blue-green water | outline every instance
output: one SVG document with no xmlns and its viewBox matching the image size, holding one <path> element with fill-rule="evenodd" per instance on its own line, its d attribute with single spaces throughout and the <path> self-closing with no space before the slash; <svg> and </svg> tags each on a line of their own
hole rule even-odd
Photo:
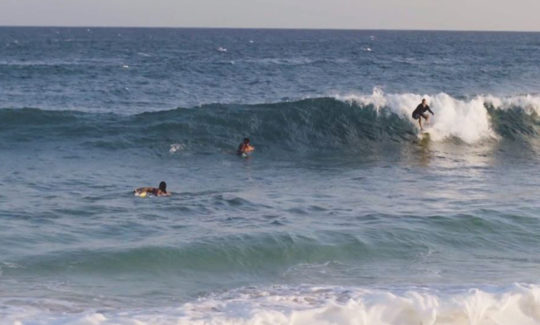
<svg viewBox="0 0 540 325">
<path fill-rule="evenodd" d="M 475 33 L 439 32 L 38 28 L 0 28 L 0 252 L 0 324 L 419 324 L 540 324 L 540 119 L 540 33 Z M 424 96 L 435 113 L 428 126 L 430 137 L 420 135 L 410 113 Z M 156 186 L 165 179 L 173 196 L 138 198 L 131 193 L 138 186 Z M 249 136 L 257 151 L 248 159 L 241 159 L 233 153 L 243 137 Z"/>
</svg>

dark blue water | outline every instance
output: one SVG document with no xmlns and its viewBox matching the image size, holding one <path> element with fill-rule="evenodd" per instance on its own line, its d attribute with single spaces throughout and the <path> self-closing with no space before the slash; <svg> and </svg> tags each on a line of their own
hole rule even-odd
<svg viewBox="0 0 540 325">
<path fill-rule="evenodd" d="M 0 28 L 0 231 L 0 323 L 13 324 L 193 324 L 540 324 L 540 234 L 540 34 L 440 32 L 75 28 Z M 425 127 L 429 134 L 421 134 L 410 113 L 424 97 L 436 113 Z M 134 187 L 155 186 L 164 179 L 173 196 L 166 198 L 132 196 Z M 248 135 L 256 149 L 248 160 L 235 156 L 235 148 Z"/>
</svg>

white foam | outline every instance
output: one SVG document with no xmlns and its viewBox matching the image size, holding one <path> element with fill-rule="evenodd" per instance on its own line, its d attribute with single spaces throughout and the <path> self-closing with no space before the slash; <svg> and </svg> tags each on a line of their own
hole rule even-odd
<svg viewBox="0 0 540 325">
<path fill-rule="evenodd" d="M 261 324 L 307 324 L 320 325 L 333 324 L 394 325 L 413 324 L 476 325 L 527 325 L 540 324 L 540 286 L 515 284 L 509 288 L 484 291 L 477 289 L 464 290 L 460 292 L 448 293 L 424 289 L 419 289 L 397 292 L 357 288 L 329 287 L 293 287 L 245 288 L 205 297 L 178 307 L 165 309 L 120 311 L 112 313 L 101 312 L 48 314 L 44 311 L 34 310 L 25 314 L 8 315 L 7 324 L 83 324 L 93 325 L 116 324 Z"/>
<path fill-rule="evenodd" d="M 426 98 L 435 115 L 430 117 L 429 123 L 425 124 L 426 130 L 430 132 L 431 138 L 436 141 L 452 137 L 456 137 L 468 143 L 472 143 L 487 139 L 497 139 L 497 135 L 493 130 L 486 105 L 498 109 L 506 109 L 519 108 L 530 114 L 540 114 L 540 97 L 531 95 L 515 96 L 502 98 L 490 95 L 484 96 L 480 95 L 468 100 L 458 99 L 444 93 L 432 95 L 424 94 L 424 95 L 408 93 L 400 94 L 385 94 L 380 88 L 375 88 L 371 95 L 336 95 L 336 99 L 351 103 L 355 103 L 361 106 L 371 106 L 381 113 L 386 110 L 408 119 L 417 127 L 417 121 L 412 119 L 412 112 L 420 102 L 422 98 Z"/>
<path fill-rule="evenodd" d="M 482 97 L 487 104 L 492 106 L 497 109 L 507 109 L 518 108 L 523 109 L 526 113 L 531 114 L 535 114 L 540 115 L 540 96 L 535 96 L 528 94 L 526 95 L 514 96 L 501 98 L 494 96 L 489 95 L 484 97 Z"/>
<path fill-rule="evenodd" d="M 292 293 L 287 289 L 282 292 L 275 290 L 241 293 L 237 298 L 217 297 L 201 301 L 196 304 L 186 305 L 186 316 L 181 318 L 183 323 L 261 324 L 433 324 L 473 324 L 477 325 L 500 324 L 540 324 L 540 287 L 517 286 L 508 291 L 500 294 L 489 293 L 475 289 L 459 294 L 446 296 L 418 291 L 408 291 L 400 294 L 384 291 L 337 288 L 313 288 L 301 289 Z"/>
<path fill-rule="evenodd" d="M 185 145 L 180 143 L 175 143 L 170 145 L 169 153 L 173 154 L 174 153 L 178 151 L 181 151 L 185 149 Z"/>
</svg>

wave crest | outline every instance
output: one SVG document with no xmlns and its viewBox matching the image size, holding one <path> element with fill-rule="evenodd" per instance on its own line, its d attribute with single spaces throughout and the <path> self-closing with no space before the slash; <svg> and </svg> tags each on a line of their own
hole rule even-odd
<svg viewBox="0 0 540 325">
<path fill-rule="evenodd" d="M 463 99 L 455 98 L 445 93 L 441 93 L 434 95 L 422 95 L 409 93 L 401 94 L 390 94 L 386 95 L 376 87 L 371 95 L 356 95 L 336 96 L 337 99 L 364 107 L 372 105 L 376 110 L 380 112 L 386 109 L 416 124 L 411 117 L 412 112 L 424 97 L 427 100 L 435 114 L 426 126 L 427 131 L 429 131 L 432 139 L 438 141 L 454 137 L 468 143 L 474 143 L 486 139 L 496 139 L 507 134 L 496 134 L 497 125 L 493 125 L 489 109 L 506 111 L 513 109 L 521 110 L 528 115 L 538 115 L 540 111 L 540 97 L 530 95 L 501 98 L 489 95 L 485 96 L 479 95 L 469 99 Z M 520 124 L 515 126 L 519 128 Z"/>
</svg>

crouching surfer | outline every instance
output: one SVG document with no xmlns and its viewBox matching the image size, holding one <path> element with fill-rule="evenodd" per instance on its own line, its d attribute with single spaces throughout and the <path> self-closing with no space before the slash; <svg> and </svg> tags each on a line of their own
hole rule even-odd
<svg viewBox="0 0 540 325">
<path fill-rule="evenodd" d="M 164 181 L 160 182 L 160 183 L 158 188 L 152 187 L 145 187 L 137 188 L 133 193 L 137 196 L 144 197 L 148 195 L 161 196 L 170 196 L 170 192 L 167 192 L 167 185 Z"/>
<path fill-rule="evenodd" d="M 422 102 L 418 105 L 414 111 L 413 110 L 412 117 L 413 119 L 417 119 L 421 130 L 423 130 L 422 123 L 422 118 L 424 118 L 428 123 L 429 117 L 430 116 L 426 114 L 426 111 L 428 111 L 433 115 L 434 115 L 433 110 L 432 112 L 430 108 L 427 104 L 426 99 L 422 99 Z"/>
<path fill-rule="evenodd" d="M 239 145 L 237 152 L 237 154 L 243 157 L 247 157 L 249 153 L 253 152 L 255 149 L 250 143 L 250 139 L 248 138 L 244 138 L 243 142 Z"/>
</svg>

